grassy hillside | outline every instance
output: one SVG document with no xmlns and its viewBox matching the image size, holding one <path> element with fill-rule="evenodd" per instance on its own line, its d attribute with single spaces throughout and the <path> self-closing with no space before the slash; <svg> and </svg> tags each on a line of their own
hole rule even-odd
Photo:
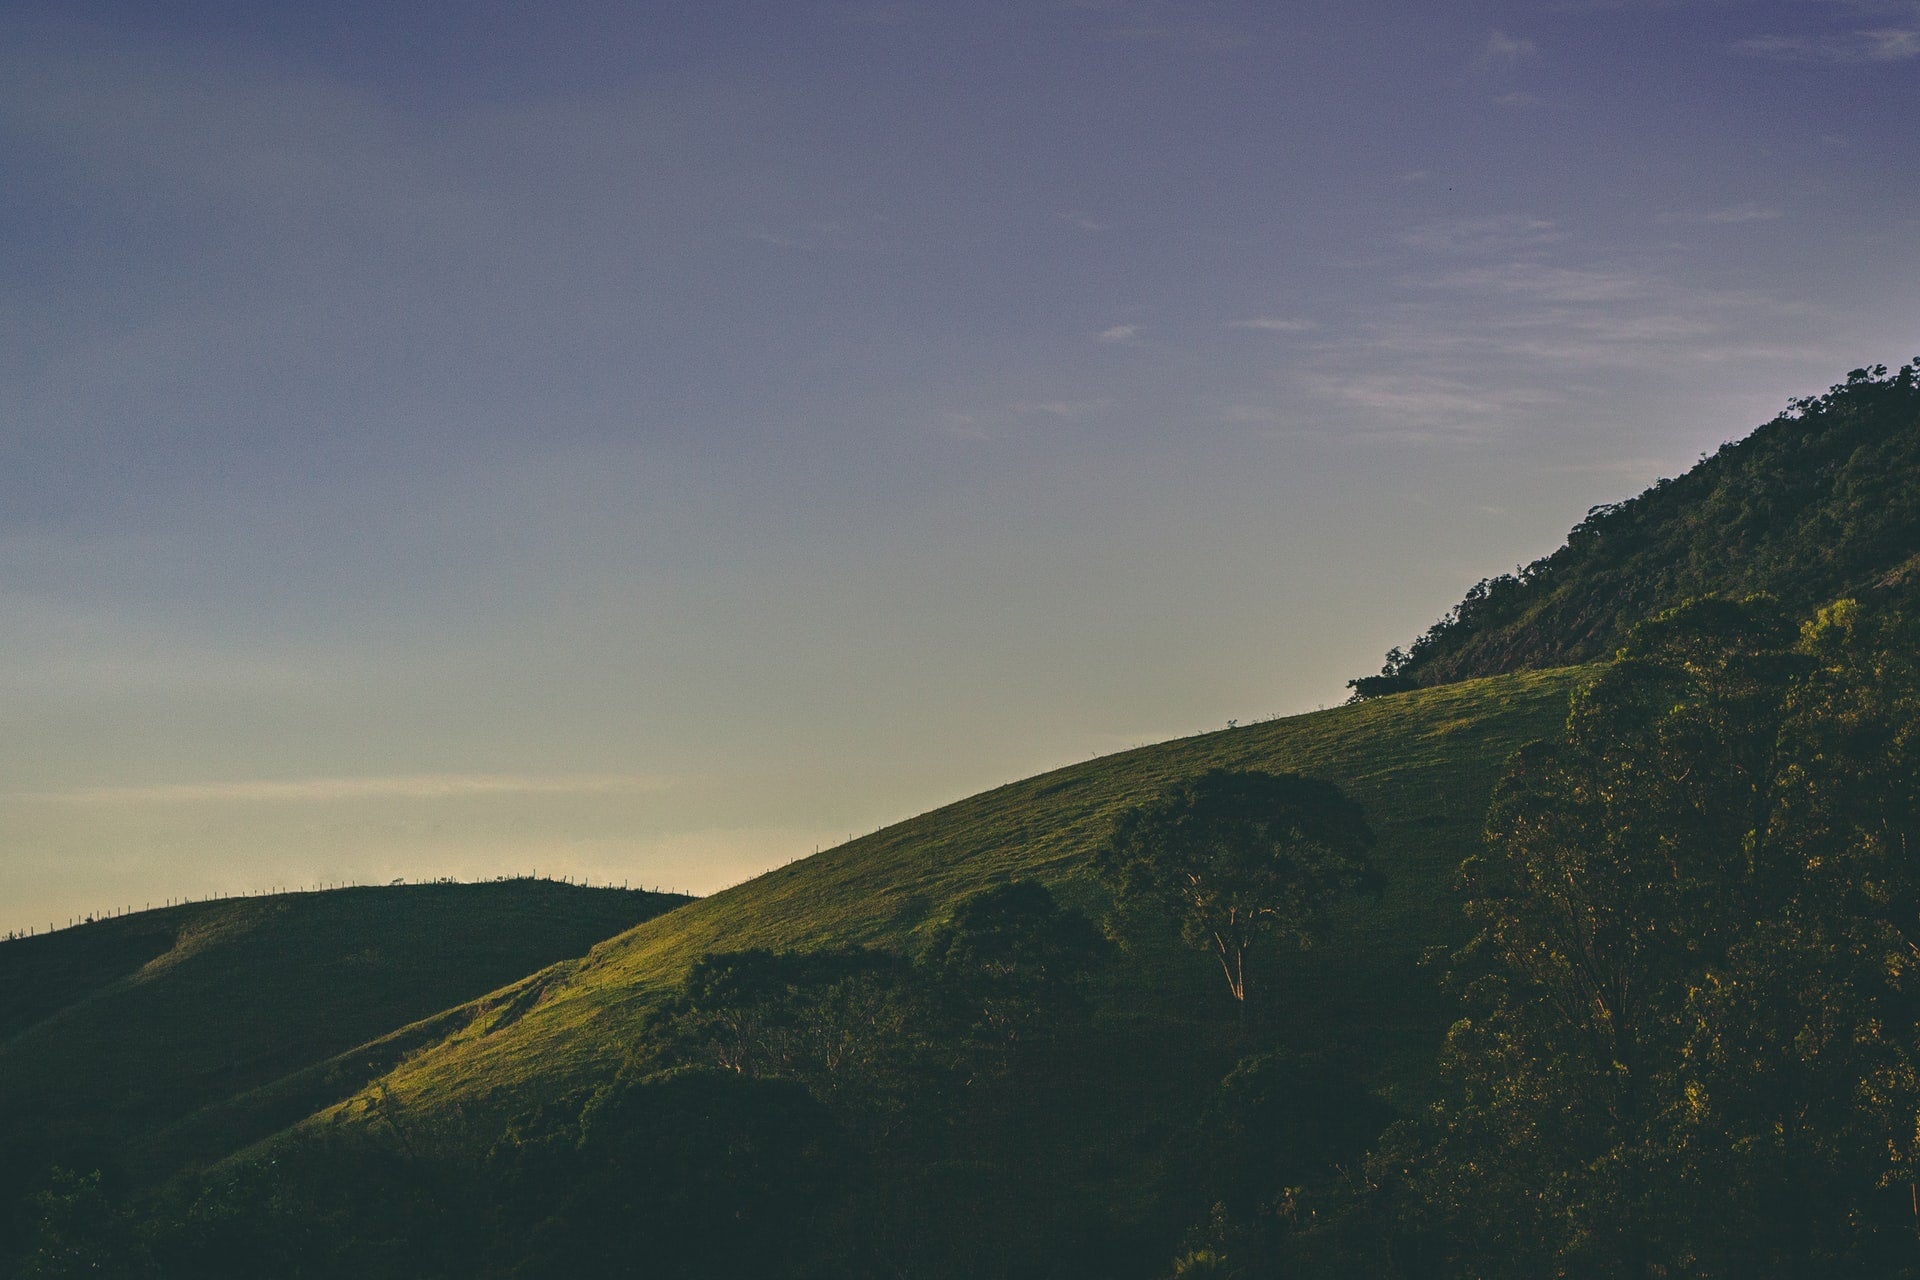
<svg viewBox="0 0 1920 1280">
<path fill-rule="evenodd" d="M 1116 811 L 1179 777 L 1216 767 L 1298 770 L 1337 781 L 1364 804 L 1380 835 L 1377 856 L 1390 886 L 1381 902 L 1354 904 L 1329 946 L 1270 967 L 1265 988 L 1284 1024 L 1304 1040 L 1338 1039 L 1366 1050 L 1382 1094 L 1408 1101 L 1425 1090 L 1446 1009 L 1418 960 L 1424 948 L 1459 936 L 1451 875 L 1478 838 L 1490 789 L 1508 753 L 1527 740 L 1558 734 L 1579 670 L 1556 670 L 1470 682 L 1170 742 L 1078 764 L 966 799 L 794 864 L 645 924 L 472 1007 L 450 1023 L 458 1029 L 378 1082 L 386 1107 L 401 1105 L 426 1131 L 458 1114 L 474 1140 L 484 1141 L 502 1115 L 522 1112 L 610 1074 L 635 1042 L 644 1014 L 702 952 L 753 946 L 795 950 L 858 942 L 906 950 L 963 895 L 1009 877 L 1038 876 L 1063 898 L 1099 910 L 1102 892 L 1087 876 L 1086 860 Z M 1103 1016 L 1117 1023 L 1138 1015 L 1219 1021 L 1226 1012 L 1224 988 L 1201 958 L 1172 946 L 1147 943 L 1115 965 L 1102 1000 Z M 378 1114 L 365 1095 L 321 1120 Z"/>
<path fill-rule="evenodd" d="M 1920 361 L 1889 376 L 1884 368 L 1856 371 L 1824 397 L 1807 400 L 1673 480 L 1665 480 L 1627 502 L 1594 509 L 1559 550 L 1513 574 L 1484 581 L 1405 653 L 1395 650 L 1381 676 L 1356 683 L 1366 693 L 1610 657 L 1636 622 L 1695 596 L 1770 593 L 1797 615 L 1842 596 L 1858 596 L 1914 573 L 1920 562 Z"/>
<path fill-rule="evenodd" d="M 338 1055 L 570 955 L 687 900 L 678 896 L 575 887 L 543 880 L 349 889 L 199 903 L 143 912 L 0 945 L 0 1134 L 28 1158 L 53 1156 L 73 1165 L 165 1170 L 191 1156 L 224 1154 L 351 1090 L 385 1059 L 356 1074 Z M 269 1105 L 275 1084 L 302 1079 L 299 1111 Z"/>
</svg>

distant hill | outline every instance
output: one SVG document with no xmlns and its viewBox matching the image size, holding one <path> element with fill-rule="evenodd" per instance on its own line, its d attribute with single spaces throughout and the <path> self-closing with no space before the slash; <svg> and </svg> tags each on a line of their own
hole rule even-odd
<svg viewBox="0 0 1920 1280">
<path fill-rule="evenodd" d="M 541 879 L 344 889 L 205 902 L 146 911 L 0 944 L 0 1143 L 0 1165 L 57 1159 L 69 1165 L 163 1172 L 197 1156 L 221 1156 L 358 1087 L 366 1077 L 392 1064 L 373 1053 L 358 1072 L 337 1056 L 566 957 L 689 900 L 682 896 L 577 887 Z M 304 1074 L 303 1087 L 273 1107 L 276 1086 Z"/>
<path fill-rule="evenodd" d="M 1725 446 L 1678 479 L 1663 480 L 1630 501 L 1594 508 L 1560 549 L 1514 573 L 1484 580 L 1410 648 L 1391 652 L 1381 674 L 1351 682 L 1361 697 L 1526 669 L 1542 669 L 1610 657 L 1634 623 L 1697 595 L 1768 593 L 1802 614 L 1833 599 L 1920 577 L 1920 367 L 1919 360 L 1890 376 L 1884 367 L 1856 370 L 1824 396 L 1801 401 L 1742 440 Z"/>
</svg>

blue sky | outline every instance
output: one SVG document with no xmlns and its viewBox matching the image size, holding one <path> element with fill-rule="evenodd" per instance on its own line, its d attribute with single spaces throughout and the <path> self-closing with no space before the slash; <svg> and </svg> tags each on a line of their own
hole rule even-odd
<svg viewBox="0 0 1920 1280">
<path fill-rule="evenodd" d="M 1480 579 L 1545 553 L 1592 504 L 1624 498 L 1859 366 L 1920 352 L 1920 5 L 1908 0 L 1407 5 L 1044 0 L 1004 4 L 113 4 L 0 5 L 0 755 L 0 928 L 191 893 L 341 880 L 542 870 L 706 890 L 987 785 L 1132 744 L 1331 703 Z"/>
</svg>

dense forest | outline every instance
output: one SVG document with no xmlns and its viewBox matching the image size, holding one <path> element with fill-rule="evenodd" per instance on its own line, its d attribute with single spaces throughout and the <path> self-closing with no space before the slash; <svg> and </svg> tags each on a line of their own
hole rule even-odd
<svg viewBox="0 0 1920 1280">
<path fill-rule="evenodd" d="M 415 1027 L 404 1049 L 261 1141 L 144 1170 L 95 1146 L 15 1148 L 0 1259 L 17 1276 L 1402 1277 L 1920 1277 L 1920 576 L 1901 572 L 1920 546 L 1920 364 L 1865 371 L 1634 502 L 1596 513 L 1542 565 L 1474 595 L 1385 676 L 1420 686 L 1306 717 L 1202 735 L 1017 783 L 648 921 L 532 978 Z M 1457 684 L 1458 662 L 1517 668 Z M 1568 672 L 1524 668 L 1600 658 Z"/>
<path fill-rule="evenodd" d="M 1838 597 L 1864 595 L 1914 572 L 1920 549 L 1920 363 L 1919 359 L 1890 376 L 1885 366 L 1854 370 L 1825 396 L 1801 400 L 1742 440 L 1726 445 L 1682 476 L 1661 482 L 1629 501 L 1593 508 L 1559 550 L 1512 573 L 1485 579 L 1408 648 L 1391 651 L 1380 674 L 1349 682 L 1361 697 L 1521 669 L 1562 666 L 1608 657 L 1624 642 L 1630 627 L 1659 610 L 1697 596 L 1767 593 L 1801 613 Z"/>
</svg>

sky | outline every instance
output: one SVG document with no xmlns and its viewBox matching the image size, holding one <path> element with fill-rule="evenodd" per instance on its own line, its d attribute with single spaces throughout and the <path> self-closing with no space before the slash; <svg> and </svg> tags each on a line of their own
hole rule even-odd
<svg viewBox="0 0 1920 1280">
<path fill-rule="evenodd" d="M 1479 581 L 1550 552 L 1591 506 L 1627 497 L 1861 367 L 1920 353 L 1920 1 L 1855 0 L 1397 4 L 1123 0 L 813 3 L 11 0 L 0 4 L 0 931 L 209 893 L 344 882 L 532 873 L 706 892 L 977 790 L 1132 745 L 1330 705 Z"/>
</svg>

